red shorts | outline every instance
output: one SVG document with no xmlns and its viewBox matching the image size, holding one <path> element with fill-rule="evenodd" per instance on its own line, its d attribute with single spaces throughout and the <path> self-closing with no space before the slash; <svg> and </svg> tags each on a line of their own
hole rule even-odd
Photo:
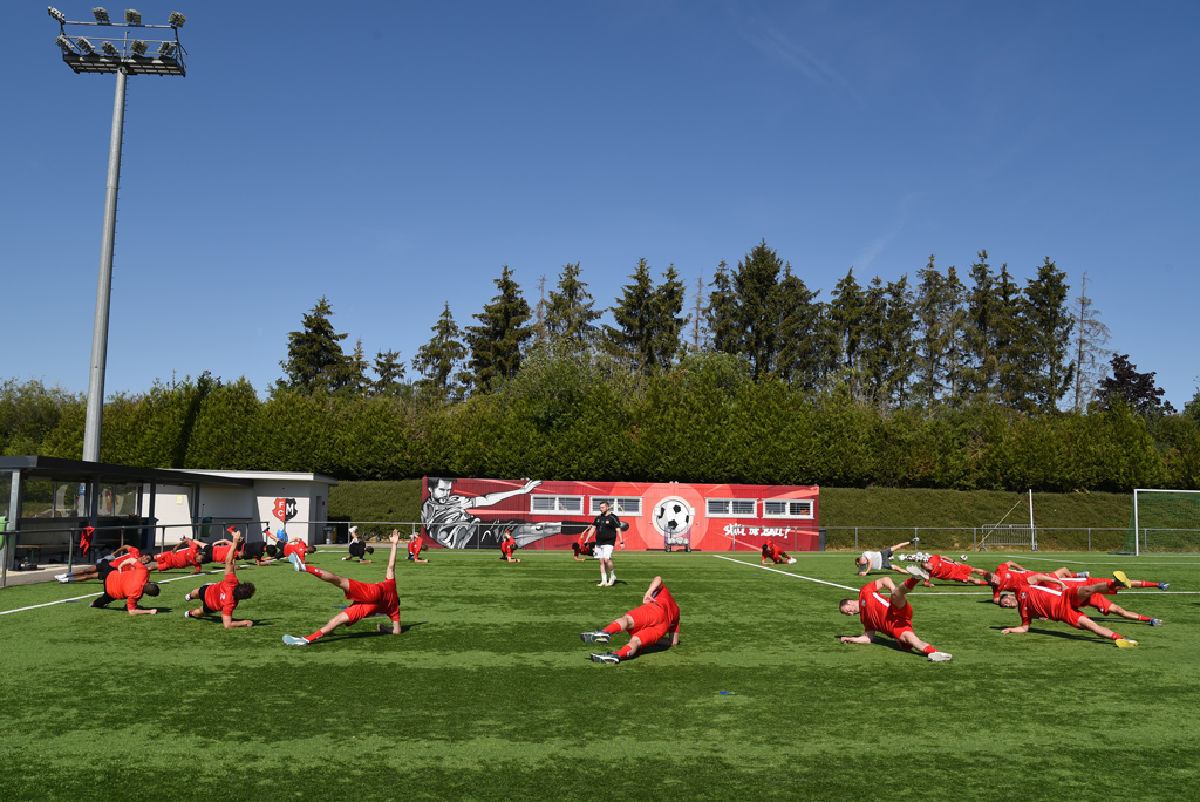
<svg viewBox="0 0 1200 802">
<path fill-rule="evenodd" d="M 971 574 L 971 566 L 964 564 L 942 563 L 939 570 L 933 574 L 935 577 L 965 583 L 969 581 Z"/>
<path fill-rule="evenodd" d="M 899 641 L 904 633 L 913 631 L 912 620 L 913 608 L 907 602 L 903 608 L 897 609 L 894 605 L 890 608 L 887 616 L 885 633 Z"/>
<path fill-rule="evenodd" d="M 655 643 L 667 634 L 670 622 L 666 612 L 662 607 L 654 604 L 645 604 L 627 612 L 628 616 L 633 619 L 634 625 L 630 633 L 630 637 L 637 637 L 643 647 Z"/>
<path fill-rule="evenodd" d="M 1107 616 L 1114 603 L 1104 595 L 1100 593 L 1093 593 L 1087 600 L 1083 606 L 1089 605 L 1095 608 Z"/>
<path fill-rule="evenodd" d="M 394 579 L 378 583 L 363 583 L 349 578 L 349 585 L 345 598 L 356 603 L 344 610 L 349 619 L 347 623 L 351 625 L 375 613 L 383 613 L 395 622 L 400 620 L 395 583 Z"/>
</svg>

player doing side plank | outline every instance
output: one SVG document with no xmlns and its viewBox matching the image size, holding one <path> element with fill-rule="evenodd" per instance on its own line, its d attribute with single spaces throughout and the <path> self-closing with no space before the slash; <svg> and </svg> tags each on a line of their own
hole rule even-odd
<svg viewBox="0 0 1200 802">
<path fill-rule="evenodd" d="M 233 620 L 232 613 L 239 601 L 251 598 L 255 593 L 254 583 L 238 583 L 236 572 L 237 546 L 241 545 L 241 533 L 234 529 L 233 540 L 234 548 L 228 549 L 224 565 L 225 571 L 222 582 L 203 585 L 184 596 L 185 601 L 196 600 L 201 601 L 201 606 L 194 610 L 186 610 L 184 614 L 185 618 L 199 618 L 211 612 L 220 612 L 224 628 L 253 626 L 253 620 Z"/>
<path fill-rule="evenodd" d="M 607 643 L 612 635 L 625 631 L 630 632 L 630 642 L 616 652 L 594 653 L 589 656 L 592 661 L 615 665 L 633 656 L 644 647 L 656 643 L 673 647 L 679 643 L 680 609 L 660 576 L 655 576 L 644 595 L 642 605 L 628 612 L 608 625 L 604 629 L 581 633 L 580 637 L 586 643 Z"/>
<path fill-rule="evenodd" d="M 1033 618 L 1043 618 L 1066 623 L 1076 628 L 1090 631 L 1114 642 L 1116 646 L 1124 648 L 1136 646 L 1138 642 L 1127 638 L 1093 621 L 1071 605 L 1071 592 L 1062 579 L 1042 574 L 1034 574 L 1026 579 L 1026 585 L 1018 591 L 1016 603 L 1021 616 L 1021 626 L 1002 628 L 1001 633 L 1027 633 Z M 1119 589 L 1131 587 L 1122 575 L 1112 580 L 1102 580 L 1080 587 L 1077 592 L 1078 596 L 1086 599 L 1095 593 L 1114 592 Z"/>
<path fill-rule="evenodd" d="M 916 636 L 912 626 L 912 608 L 905 596 L 921 581 L 928 578 L 928 572 L 916 565 L 909 565 L 906 572 L 912 575 L 897 587 L 890 577 L 885 576 L 868 583 L 861 588 L 857 599 L 843 599 L 839 604 L 839 611 L 846 615 L 859 615 L 865 632 L 858 636 L 842 636 L 838 639 L 844 644 L 871 644 L 876 631 L 885 634 L 895 639 L 903 650 L 916 650 L 927 656 L 930 661 L 943 662 L 952 659 L 952 654 L 939 651 Z"/>
<path fill-rule="evenodd" d="M 329 633 L 341 625 L 349 626 L 375 613 L 382 613 L 392 620 L 390 629 L 381 624 L 377 628 L 379 632 L 402 633 L 401 620 L 395 582 L 395 563 L 400 534 L 394 529 L 389 538 L 391 545 L 385 581 L 371 584 L 337 576 L 329 571 L 306 565 L 294 554 L 289 557 L 296 571 L 306 571 L 321 580 L 337 586 L 343 591 L 346 599 L 355 603 L 332 618 L 328 623 L 307 637 L 283 636 L 283 643 L 293 646 L 307 645 Z"/>
</svg>

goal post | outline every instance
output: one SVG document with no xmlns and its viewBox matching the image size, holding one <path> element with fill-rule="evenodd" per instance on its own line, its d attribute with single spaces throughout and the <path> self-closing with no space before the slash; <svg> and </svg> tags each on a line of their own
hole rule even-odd
<svg viewBox="0 0 1200 802">
<path fill-rule="evenodd" d="M 1140 555 L 1145 552 L 1200 552 L 1200 490 L 1178 490 L 1138 488 L 1133 491 L 1130 526 L 1122 548 L 1124 552 Z"/>
</svg>

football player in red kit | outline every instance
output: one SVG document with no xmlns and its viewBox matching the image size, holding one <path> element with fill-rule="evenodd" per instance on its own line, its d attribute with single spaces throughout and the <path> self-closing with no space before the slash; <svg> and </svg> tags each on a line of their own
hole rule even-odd
<svg viewBox="0 0 1200 802">
<path fill-rule="evenodd" d="M 890 577 L 885 576 L 868 583 L 861 588 L 857 599 L 843 599 L 839 604 L 839 611 L 846 615 L 858 615 L 864 628 L 864 634 L 857 636 L 842 636 L 838 639 L 844 644 L 871 644 L 875 633 L 879 632 L 894 638 L 904 650 L 916 650 L 927 656 L 930 661 L 943 662 L 952 659 L 952 654 L 939 651 L 916 636 L 912 624 L 912 608 L 905 596 L 922 580 L 928 579 L 929 573 L 915 564 L 905 568 L 910 577 L 897 587 Z"/>
<path fill-rule="evenodd" d="M 401 635 L 402 629 L 395 580 L 395 563 L 400 534 L 394 529 L 389 538 L 391 546 L 385 581 L 377 583 L 365 583 L 338 576 L 329 571 L 306 565 L 293 554 L 289 558 L 296 571 L 306 571 L 321 580 L 337 586 L 343 591 L 346 599 L 355 603 L 333 617 L 322 627 L 307 637 L 282 636 L 286 645 L 298 646 L 308 645 L 342 625 L 349 626 L 371 615 L 382 613 L 391 619 L 392 625 L 390 629 L 381 624 L 377 627 L 378 631 Z"/>
<path fill-rule="evenodd" d="M 766 541 L 762 547 L 760 564 L 765 564 L 769 558 L 775 564 L 787 563 L 792 564 L 796 562 L 795 558 L 791 558 L 787 553 L 783 551 L 772 541 Z"/>
<path fill-rule="evenodd" d="M 667 646 L 674 646 L 679 644 L 680 609 L 660 576 L 655 576 L 644 595 L 642 605 L 629 611 L 623 616 L 616 619 L 602 630 L 581 633 L 580 637 L 586 643 L 607 643 L 612 635 L 625 631 L 630 633 L 630 641 L 617 652 L 591 653 L 590 660 L 614 665 L 635 655 L 638 651 L 651 644 L 660 643 Z"/>
<path fill-rule="evenodd" d="M 959 562 L 941 555 L 934 554 L 920 564 L 933 578 L 944 579 L 967 584 L 983 585 L 988 584 L 985 578 L 989 572 L 982 569 L 972 567 L 964 562 Z M 929 585 L 930 581 L 926 579 L 925 584 Z"/>
<path fill-rule="evenodd" d="M 219 583 L 205 584 L 185 595 L 185 602 L 195 599 L 201 601 L 201 606 L 194 610 L 186 610 L 184 614 L 186 618 L 198 618 L 213 612 L 220 612 L 224 628 L 253 626 L 253 620 L 233 620 L 232 613 L 239 601 L 251 598 L 255 591 L 254 583 L 238 583 L 236 571 L 237 548 L 230 548 L 226 550 L 224 579 Z M 240 531 L 234 530 L 232 543 L 235 547 L 241 545 Z"/>
<path fill-rule="evenodd" d="M 430 560 L 419 558 L 423 547 L 423 540 L 419 532 L 411 534 L 407 545 L 408 555 L 407 559 L 417 563 L 428 563 Z"/>
<path fill-rule="evenodd" d="M 509 563 L 520 563 L 521 559 L 513 557 L 513 553 L 517 545 L 511 534 L 511 530 L 506 530 L 502 538 L 500 546 L 502 554 L 500 559 L 504 560 Z"/>
<path fill-rule="evenodd" d="M 1021 614 L 1021 626 L 1004 628 L 1001 633 L 1027 633 L 1033 618 L 1043 618 L 1066 623 L 1076 628 L 1089 631 L 1111 640 L 1120 648 L 1137 646 L 1138 641 L 1127 638 L 1091 620 L 1071 604 L 1071 591 L 1062 579 L 1044 574 L 1034 574 L 1026 579 L 1025 585 L 1016 592 L 1016 606 Z M 1098 580 L 1079 588 L 1076 594 L 1085 599 L 1095 593 L 1113 592 L 1130 586 L 1122 575 L 1111 580 Z M 1013 606 L 1005 601 L 1004 606 Z"/>
</svg>

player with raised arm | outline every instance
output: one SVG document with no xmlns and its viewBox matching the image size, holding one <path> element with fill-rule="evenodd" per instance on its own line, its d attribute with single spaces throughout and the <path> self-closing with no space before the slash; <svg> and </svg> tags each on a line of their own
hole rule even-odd
<svg viewBox="0 0 1200 802">
<path fill-rule="evenodd" d="M 904 651 L 915 650 L 927 656 L 930 661 L 941 662 L 952 660 L 952 654 L 940 651 L 915 635 L 912 625 L 913 609 L 905 596 L 921 581 L 928 578 L 928 572 L 916 565 L 910 565 L 905 570 L 911 576 L 900 586 L 896 586 L 891 577 L 885 576 L 868 583 L 861 588 L 857 599 L 843 599 L 839 604 L 839 611 L 846 615 L 858 615 L 864 628 L 864 634 L 857 636 L 842 636 L 838 639 L 844 644 L 871 644 L 877 631 L 895 639 Z"/>
<path fill-rule="evenodd" d="M 213 612 L 220 612 L 224 628 L 243 627 L 253 627 L 253 619 L 233 620 L 232 614 L 239 601 L 251 598 L 255 593 L 254 583 L 242 583 L 238 581 L 236 571 L 237 548 L 229 548 L 224 563 L 225 571 L 223 579 L 220 583 L 206 584 L 184 595 L 185 601 L 196 600 L 201 601 L 201 606 L 194 610 L 186 610 L 184 614 L 185 618 L 199 618 Z M 235 547 L 241 544 L 241 533 L 235 529 L 232 542 Z"/>
<path fill-rule="evenodd" d="M 632 657 L 647 646 L 657 643 L 667 646 L 675 646 L 679 644 L 680 609 L 660 576 L 655 576 L 643 597 L 641 606 L 631 610 L 602 629 L 581 633 L 580 638 L 586 643 L 607 643 L 612 635 L 627 631 L 631 634 L 629 642 L 617 652 L 591 653 L 590 660 L 608 664 L 617 664 Z"/>
<path fill-rule="evenodd" d="M 304 571 L 323 581 L 337 586 L 353 604 L 333 617 L 322 627 L 307 637 L 283 636 L 283 643 L 293 646 L 308 645 L 342 625 L 350 626 L 368 616 L 381 612 L 393 621 L 390 629 L 381 624 L 376 627 L 379 632 L 389 632 L 397 635 L 402 633 L 401 619 L 395 581 L 395 563 L 400 534 L 394 529 L 389 538 L 391 546 L 385 580 L 378 583 L 365 583 L 338 576 L 329 571 L 306 565 L 294 555 L 289 558 L 296 571 Z"/>
<path fill-rule="evenodd" d="M 855 560 L 858 576 L 866 576 L 869 571 L 892 570 L 902 573 L 906 573 L 906 569 L 895 566 L 890 562 L 895 552 L 905 547 L 919 542 L 919 537 L 915 536 L 912 540 L 896 544 L 878 551 L 864 551 Z"/>
<path fill-rule="evenodd" d="M 139 550 L 131 545 L 123 545 L 107 556 L 97 560 L 93 565 L 78 569 L 70 574 L 64 573 L 55 575 L 55 579 L 61 583 L 79 582 L 94 579 L 104 579 L 111 570 L 128 567 L 137 561 L 148 566 L 149 556 L 142 556 Z"/>
</svg>

